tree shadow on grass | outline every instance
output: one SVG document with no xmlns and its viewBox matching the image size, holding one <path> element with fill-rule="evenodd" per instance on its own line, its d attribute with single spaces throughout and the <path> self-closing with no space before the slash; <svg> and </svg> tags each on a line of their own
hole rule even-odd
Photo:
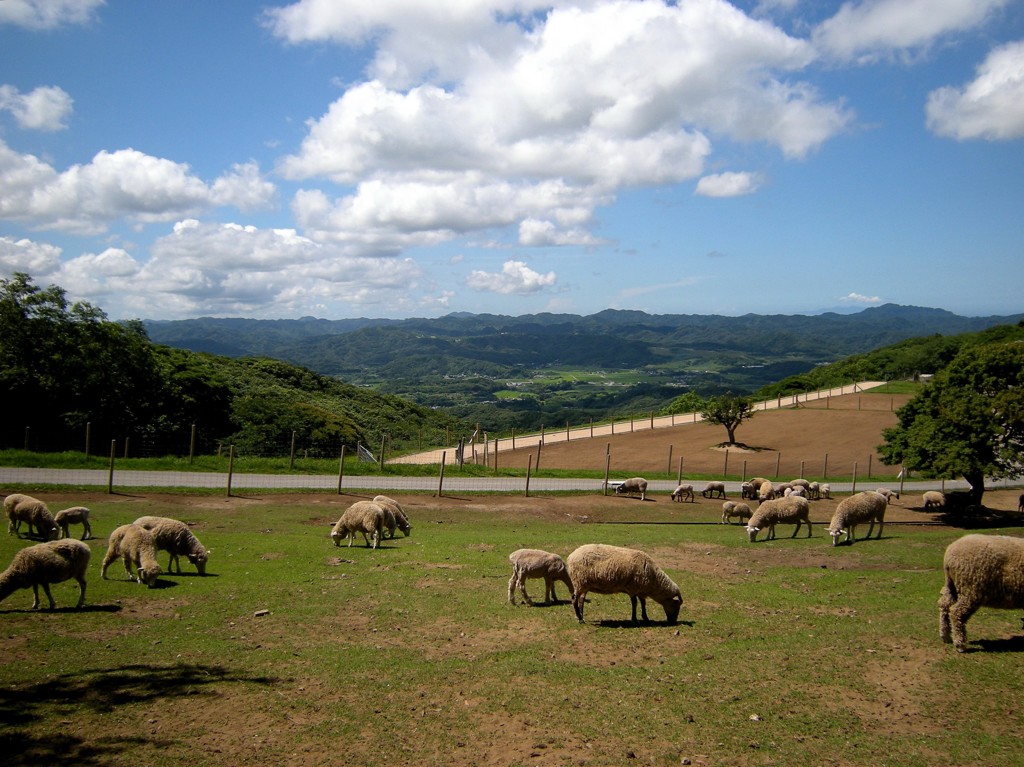
<svg viewBox="0 0 1024 767">
<path fill-rule="evenodd" d="M 995 639 L 983 639 L 975 640 L 969 643 L 978 647 L 968 647 L 968 652 L 1015 653 L 1024 653 L 1024 636 L 1014 636 L 1014 637 Z"/>
<path fill-rule="evenodd" d="M 187 664 L 169 666 L 133 665 L 61 675 L 33 684 L 0 688 L 0 753 L 5 754 L 4 764 L 25 767 L 57 764 L 102 765 L 115 761 L 141 745 L 160 747 L 167 744 L 152 739 L 98 738 L 87 740 L 59 732 L 59 720 L 73 718 L 76 712 L 86 709 L 99 714 L 109 713 L 118 707 L 177 697 L 211 697 L 220 694 L 213 686 L 234 683 L 274 684 L 277 680 L 269 677 L 241 675 L 219 666 Z M 52 734 L 37 735 L 40 722 L 50 722 Z"/>
<path fill-rule="evenodd" d="M 977 530 L 1012 527 L 1024 527 L 1024 515 L 1017 512 L 998 509 L 993 509 L 983 506 L 970 506 L 972 507 L 950 509 L 937 515 L 936 519 L 946 525 L 967 530 Z"/>
</svg>

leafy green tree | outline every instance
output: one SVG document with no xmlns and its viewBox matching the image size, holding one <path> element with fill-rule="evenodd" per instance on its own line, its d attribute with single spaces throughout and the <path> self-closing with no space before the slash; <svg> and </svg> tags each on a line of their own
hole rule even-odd
<svg viewBox="0 0 1024 767">
<path fill-rule="evenodd" d="M 884 443 L 878 447 L 880 454 L 889 465 L 901 464 L 928 477 L 963 477 L 971 486 L 971 502 L 980 506 L 985 487 L 985 478 L 1017 478 L 1024 472 L 1024 342 L 1013 341 L 965 348 L 924 389 L 897 412 L 899 425 L 883 432 Z"/>
<path fill-rule="evenodd" d="M 747 398 L 727 394 L 707 400 L 706 405 L 701 411 L 702 418 L 711 423 L 724 426 L 727 431 L 729 444 L 736 444 L 735 431 L 743 421 L 752 418 L 755 412 L 753 402 Z"/>
<path fill-rule="evenodd" d="M 676 397 L 665 407 L 658 413 L 661 415 L 669 415 L 687 413 L 700 412 L 708 405 L 707 400 L 694 391 L 689 391 Z"/>
</svg>

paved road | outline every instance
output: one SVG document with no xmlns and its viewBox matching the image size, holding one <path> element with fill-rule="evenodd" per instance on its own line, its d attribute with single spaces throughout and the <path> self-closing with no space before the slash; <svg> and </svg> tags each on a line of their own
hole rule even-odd
<svg viewBox="0 0 1024 767">
<path fill-rule="evenodd" d="M 78 487 L 110 487 L 114 489 L 135 487 L 228 489 L 228 475 L 223 473 L 115 470 L 113 477 L 108 470 L 79 470 L 0 467 L 0 487 L 7 485 L 64 485 Z M 281 489 L 338 491 L 338 476 L 332 475 L 232 474 L 231 489 Z M 342 490 L 383 490 L 436 493 L 438 489 L 438 478 L 376 475 L 353 475 L 343 477 Z M 526 493 L 526 478 L 445 476 L 441 493 L 478 492 Z M 602 491 L 602 481 L 590 478 L 530 478 L 529 492 Z M 940 481 L 908 481 L 901 486 L 894 483 L 892 489 L 911 494 L 944 487 Z M 878 481 L 858 481 L 855 488 L 852 482 L 829 482 L 832 491 L 838 493 L 872 489 L 878 486 Z M 648 489 L 651 494 L 669 494 L 676 485 L 675 480 L 651 480 Z M 987 489 L 1015 486 L 1020 483 L 990 480 Z M 740 481 L 725 482 L 727 492 L 734 495 L 740 492 Z M 947 481 L 944 485 L 946 489 L 967 488 L 967 483 Z M 697 483 L 694 488 L 699 492 L 702 484 Z"/>
</svg>

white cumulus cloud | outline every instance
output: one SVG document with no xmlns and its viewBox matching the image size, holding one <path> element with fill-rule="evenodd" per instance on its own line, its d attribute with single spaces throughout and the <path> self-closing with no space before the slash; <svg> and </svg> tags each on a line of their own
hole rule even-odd
<svg viewBox="0 0 1024 767">
<path fill-rule="evenodd" d="M 759 188 L 761 180 L 758 174 L 747 172 L 727 172 L 706 176 L 700 179 L 696 187 L 696 194 L 711 197 L 731 197 L 747 195 L 753 193 Z"/>
<path fill-rule="evenodd" d="M 20 127 L 27 129 L 47 131 L 55 131 L 67 129 L 66 121 L 73 110 L 73 100 L 67 92 L 56 86 L 42 86 L 24 94 L 12 85 L 1 85 L 0 90 L 0 111 L 7 111 L 11 113 Z"/>
<path fill-rule="evenodd" d="M 6 237 L 0 237 L 0 269 L 6 277 L 16 272 L 24 272 L 34 276 L 50 274 L 59 267 L 62 249 L 51 244 L 36 242 L 25 238 L 17 239 Z"/>
<path fill-rule="evenodd" d="M 937 134 L 962 140 L 971 139 L 1006 140 L 1024 138 L 1024 40 L 1001 46 L 993 50 L 978 68 L 975 79 L 962 88 L 946 87 L 938 89 L 929 94 L 926 110 L 928 128 Z"/>
<path fill-rule="evenodd" d="M 36 30 L 52 29 L 64 25 L 84 24 L 92 20 L 97 9 L 105 5 L 105 0 L 1 0 L 0 5 L 0 24 L 10 24 Z"/>
<path fill-rule="evenodd" d="M 865 305 L 878 304 L 882 302 L 882 298 L 875 296 L 867 296 L 853 292 L 852 292 L 838 299 L 843 303 Z"/>
<path fill-rule="evenodd" d="M 529 268 L 523 261 L 509 260 L 504 263 L 501 273 L 491 273 L 479 270 L 472 271 L 465 281 L 466 285 L 474 290 L 502 294 L 518 294 L 523 295 L 535 293 L 554 285 L 558 279 L 554 271 L 543 275 Z"/>
</svg>

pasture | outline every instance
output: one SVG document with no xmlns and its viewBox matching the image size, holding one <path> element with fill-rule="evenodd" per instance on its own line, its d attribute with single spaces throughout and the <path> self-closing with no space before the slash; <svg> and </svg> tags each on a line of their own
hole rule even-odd
<svg viewBox="0 0 1024 767">
<path fill-rule="evenodd" d="M 413 536 L 385 541 L 380 549 L 334 547 L 326 534 L 346 506 L 362 497 L 311 493 L 243 496 L 32 491 L 54 510 L 75 504 L 89 505 L 95 538 L 85 608 L 71 610 L 78 593 L 73 581 L 53 587 L 57 611 L 31 611 L 31 590 L 17 591 L 0 604 L 0 747 L 11 765 L 334 765 L 872 765 L 1004 765 L 1021 762 L 1024 636 L 1018 612 L 982 610 L 967 624 L 971 652 L 961 655 L 939 642 L 937 610 L 943 549 L 966 531 L 954 521 L 916 508 L 917 497 L 905 497 L 890 510 L 882 538 L 833 548 L 825 529 L 836 500 L 812 502 L 813 537 L 789 539 L 790 528 L 780 527 L 778 540 L 749 544 L 741 526 L 719 524 L 721 502 L 698 498 L 694 504 L 583 495 L 442 497 L 395 494 L 412 518 Z M 680 623 L 666 626 L 660 606 L 648 604 L 651 625 L 631 625 L 628 596 L 590 595 L 584 625 L 577 623 L 563 585 L 556 606 L 507 605 L 508 553 L 523 546 L 566 554 L 590 541 L 641 548 L 651 554 L 683 591 Z M 206 578 L 183 560 L 183 575 L 164 573 L 153 590 L 128 581 L 119 560 L 99 579 L 107 533 L 146 513 L 188 521 L 211 554 Z M 999 531 L 1017 535 L 1016 490 L 985 494 Z M 28 541 L 0 535 L 0 564 Z M 542 581 L 526 582 L 532 597 L 543 596 Z"/>
</svg>

